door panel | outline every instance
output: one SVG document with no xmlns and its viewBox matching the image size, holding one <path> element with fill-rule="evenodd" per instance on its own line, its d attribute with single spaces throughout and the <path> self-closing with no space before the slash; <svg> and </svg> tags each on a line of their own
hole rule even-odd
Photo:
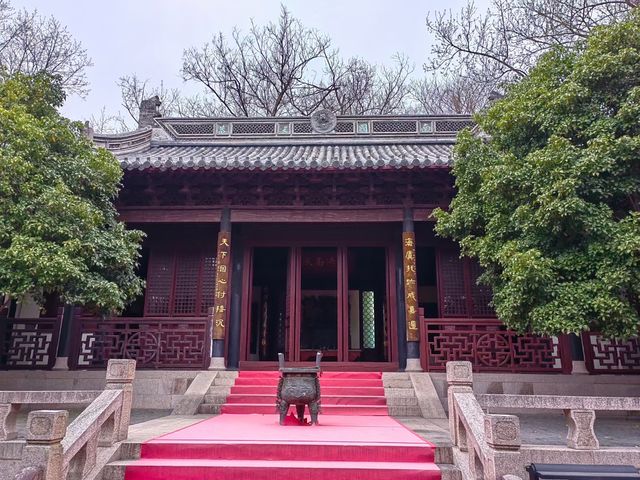
<svg viewBox="0 0 640 480">
<path fill-rule="evenodd" d="M 276 361 L 278 352 L 283 352 L 287 362 L 314 361 L 316 352 L 323 351 L 323 362 L 383 362 L 391 359 L 391 330 L 388 301 L 389 273 L 387 249 L 383 247 L 307 246 L 288 247 L 257 247 L 252 250 L 251 291 L 247 356 L 248 360 Z"/>
</svg>

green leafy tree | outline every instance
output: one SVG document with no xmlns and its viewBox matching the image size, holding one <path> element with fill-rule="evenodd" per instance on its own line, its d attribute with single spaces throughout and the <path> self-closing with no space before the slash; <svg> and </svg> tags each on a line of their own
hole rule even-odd
<svg viewBox="0 0 640 480">
<path fill-rule="evenodd" d="M 44 293 L 57 293 L 64 302 L 87 305 L 103 312 L 119 312 L 142 291 L 143 283 L 135 274 L 143 232 L 125 229 L 124 224 L 118 221 L 113 202 L 119 191 L 122 171 L 115 157 L 104 149 L 97 148 L 83 135 L 82 126 L 61 116 L 57 111 L 64 99 L 60 81 L 45 74 L 30 76 L 18 74 L 0 84 L 0 292 L 15 298 L 29 294 L 41 300 Z"/>
<path fill-rule="evenodd" d="M 528 77 L 510 88 L 506 96 L 476 118 L 486 135 L 484 139 L 467 131 L 461 133 L 455 151 L 454 170 L 457 192 L 448 212 L 436 211 L 437 233 L 459 241 L 463 254 L 478 258 L 487 271 L 480 280 L 493 287 L 495 309 L 500 319 L 511 328 L 543 334 L 555 334 L 596 329 L 610 336 L 627 337 L 638 333 L 640 304 L 640 13 L 636 11 L 620 23 L 597 28 L 587 40 L 572 48 L 557 48 L 542 57 Z"/>
</svg>

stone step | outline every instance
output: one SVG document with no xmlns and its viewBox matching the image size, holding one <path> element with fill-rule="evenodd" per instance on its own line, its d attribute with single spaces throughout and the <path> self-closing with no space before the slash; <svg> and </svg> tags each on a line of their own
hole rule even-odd
<svg viewBox="0 0 640 480">
<path fill-rule="evenodd" d="M 422 417 L 422 412 L 419 406 L 415 405 L 389 405 L 388 408 L 389 415 L 393 416 L 412 417 L 416 416 L 417 417 Z"/>
<path fill-rule="evenodd" d="M 224 396 L 228 396 L 229 395 L 231 391 L 231 387 L 227 386 L 215 385 L 213 385 L 208 388 L 207 394 L 214 395 Z"/>
<path fill-rule="evenodd" d="M 213 385 L 218 386 L 228 386 L 230 387 L 234 385 L 236 380 L 235 377 L 227 377 L 225 376 L 221 377 L 217 376 L 213 381 Z"/>
<path fill-rule="evenodd" d="M 385 396 L 390 397 L 388 396 L 403 397 L 416 397 L 415 389 L 411 388 L 385 388 Z"/>
<path fill-rule="evenodd" d="M 218 404 L 202 403 L 198 408 L 198 413 L 201 414 L 219 414 L 222 404 Z"/>
<path fill-rule="evenodd" d="M 210 404 L 221 405 L 225 403 L 227 398 L 227 395 L 207 394 L 204 398 L 204 403 L 206 404 Z"/>
<path fill-rule="evenodd" d="M 383 384 L 385 388 L 413 388 L 413 385 L 410 379 L 395 379 L 383 379 Z"/>
<path fill-rule="evenodd" d="M 392 396 L 386 396 L 386 401 L 388 406 L 419 406 L 417 397 L 413 396 L 412 397 L 408 396 L 396 396 L 390 395 Z"/>
<path fill-rule="evenodd" d="M 462 473 L 460 469 L 456 465 L 450 464 L 443 464 L 437 463 L 437 465 L 440 470 L 441 477 L 439 478 L 442 480 L 463 480 Z"/>
<path fill-rule="evenodd" d="M 383 381 L 388 380 L 410 380 L 410 376 L 409 373 L 405 372 L 384 372 L 382 376 L 383 380 Z"/>
<path fill-rule="evenodd" d="M 127 463 L 125 461 L 121 461 L 117 463 L 111 463 L 104 466 L 98 480 L 125 480 L 125 471 Z"/>
<path fill-rule="evenodd" d="M 131 461 L 118 461 L 120 462 L 107 464 L 103 469 L 99 478 L 101 480 L 125 480 L 125 471 L 127 464 L 132 463 Z M 457 466 L 450 464 L 437 463 L 437 465 L 440 470 L 441 480 L 462 480 L 462 475 L 460 470 Z"/>
</svg>

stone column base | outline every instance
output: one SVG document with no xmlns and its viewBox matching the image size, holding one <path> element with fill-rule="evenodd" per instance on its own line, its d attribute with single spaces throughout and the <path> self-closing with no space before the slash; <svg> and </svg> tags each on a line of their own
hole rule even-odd
<svg viewBox="0 0 640 480">
<path fill-rule="evenodd" d="M 69 370 L 68 363 L 68 357 L 56 357 L 56 360 L 54 365 L 51 370 Z"/>
<path fill-rule="evenodd" d="M 224 357 L 212 357 L 210 363 L 209 370 L 226 370 L 225 361 Z"/>
<path fill-rule="evenodd" d="M 421 366 L 420 359 L 418 358 L 408 358 L 407 361 L 405 369 L 406 372 L 421 372 L 423 371 Z"/>
<path fill-rule="evenodd" d="M 573 362 L 572 360 L 572 374 L 589 374 L 584 361 L 578 361 L 574 360 Z"/>
</svg>

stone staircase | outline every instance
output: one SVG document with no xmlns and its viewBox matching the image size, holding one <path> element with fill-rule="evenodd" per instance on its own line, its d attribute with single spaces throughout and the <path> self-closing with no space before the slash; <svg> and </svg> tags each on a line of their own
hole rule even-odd
<svg viewBox="0 0 640 480">
<path fill-rule="evenodd" d="M 410 373 L 398 372 L 386 372 L 381 375 L 388 412 L 406 426 L 435 445 L 435 462 L 440 469 L 441 480 L 463 480 L 461 471 L 454 463 L 453 451 L 448 432 L 447 418 L 430 420 L 422 417 L 423 411 L 420 406 L 419 393 Z M 124 480 L 126 466 L 140 458 L 142 442 L 171 430 L 171 426 L 161 422 L 162 418 L 148 422 L 149 426 L 145 427 L 145 438 L 135 435 L 121 444 L 119 451 L 105 467 L 100 474 L 91 480 Z M 223 405 L 225 405 L 234 385 L 237 385 L 238 372 L 222 371 L 217 374 L 198 409 L 198 414 L 214 415 L 219 414 Z M 187 416 L 181 417 L 164 417 L 173 421 L 187 421 Z M 362 395 L 367 395 L 366 387 L 360 387 Z M 192 417 L 194 422 L 206 417 Z M 159 427 L 153 428 L 152 422 L 157 422 Z M 155 435 L 151 432 L 159 428 Z M 176 424 L 177 429 L 183 424 Z M 140 428 L 134 424 L 133 429 Z M 269 389 L 265 386 L 265 392 Z"/>
<path fill-rule="evenodd" d="M 422 414 L 413 384 L 408 373 L 402 372 L 385 372 L 382 376 L 386 399 L 389 412 L 389 415 L 399 417 L 420 417 Z"/>
<path fill-rule="evenodd" d="M 400 372 L 384 372 L 382 376 L 383 383 L 387 406 L 390 415 L 402 417 L 420 417 L 422 414 L 414 388 L 408 373 Z M 221 407 L 225 404 L 238 375 L 238 372 L 228 371 L 223 371 L 218 373 L 207 393 L 202 404 L 198 407 L 198 413 L 203 414 L 219 414 Z"/>
<path fill-rule="evenodd" d="M 234 371 L 220 371 L 217 375 L 204 398 L 203 402 L 198 408 L 198 413 L 203 414 L 219 414 L 221 406 L 224 404 L 231 391 L 231 387 L 233 386 L 238 375 L 238 372 Z"/>
<path fill-rule="evenodd" d="M 154 437 L 184 426 L 185 417 L 180 418 L 171 416 L 153 420 L 141 425 L 132 425 L 133 434 L 129 437 L 134 437 L 121 443 L 117 452 L 111 456 L 110 460 L 100 472 L 89 480 L 125 480 L 125 470 L 128 465 L 141 457 L 141 444 Z M 454 465 L 452 443 L 446 439 L 438 428 L 419 427 L 418 423 L 421 419 L 412 416 L 412 421 L 402 421 L 408 427 L 418 427 L 417 433 L 435 444 L 435 462 L 440 470 L 442 480 L 463 480 L 461 471 Z M 136 435 L 136 429 L 145 429 L 144 435 Z M 205 417 L 199 416 L 194 418 L 194 422 L 200 421 Z M 178 422 L 172 427 L 171 421 Z M 152 424 L 157 424 L 156 429 Z"/>
</svg>

